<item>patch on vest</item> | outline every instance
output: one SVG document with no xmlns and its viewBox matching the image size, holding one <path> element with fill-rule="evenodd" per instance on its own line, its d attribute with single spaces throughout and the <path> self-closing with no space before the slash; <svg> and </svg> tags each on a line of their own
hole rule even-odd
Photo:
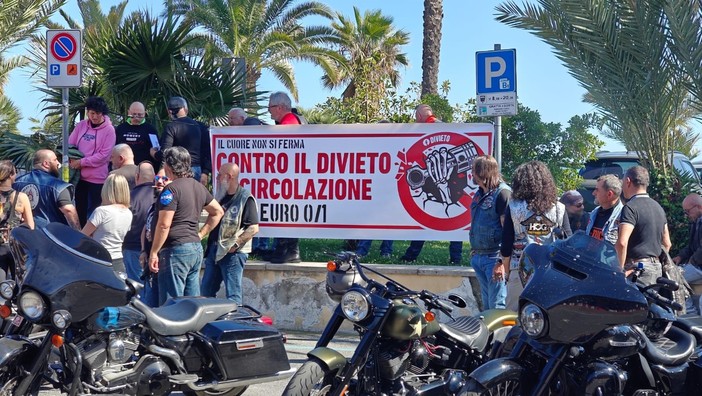
<svg viewBox="0 0 702 396">
<path fill-rule="evenodd" d="M 21 192 L 25 193 L 28 196 L 30 204 L 32 210 L 36 209 L 37 206 L 39 202 L 39 190 L 37 186 L 33 184 L 28 184 L 22 188 Z"/>
<path fill-rule="evenodd" d="M 160 196 L 160 203 L 165 206 L 169 204 L 173 201 L 174 197 L 172 192 L 168 190 L 165 190 Z"/>
<path fill-rule="evenodd" d="M 533 236 L 543 236 L 547 235 L 551 233 L 555 224 L 555 223 L 545 216 L 539 214 L 535 214 L 530 217 L 522 222 L 521 223 L 526 229 L 526 233 Z"/>
</svg>

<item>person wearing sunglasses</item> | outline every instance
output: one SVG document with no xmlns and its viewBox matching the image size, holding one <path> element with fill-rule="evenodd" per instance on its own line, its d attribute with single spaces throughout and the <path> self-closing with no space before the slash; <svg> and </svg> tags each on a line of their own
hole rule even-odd
<svg viewBox="0 0 702 396">
<path fill-rule="evenodd" d="M 116 144 L 128 144 L 134 154 L 134 163 L 138 164 L 144 161 L 148 161 L 155 166 L 155 161 L 150 154 L 150 150 L 153 146 L 151 141 L 157 139 L 157 131 L 155 127 L 146 121 L 146 112 L 143 104 L 137 101 L 132 103 L 129 108 L 127 116 L 123 122 L 115 128 L 116 138 Z"/>
<path fill-rule="evenodd" d="M 579 230 L 586 230 L 590 217 L 589 212 L 585 211 L 583 196 L 576 190 L 571 190 L 564 192 L 559 201 L 565 205 L 572 231 L 575 232 Z"/>
</svg>

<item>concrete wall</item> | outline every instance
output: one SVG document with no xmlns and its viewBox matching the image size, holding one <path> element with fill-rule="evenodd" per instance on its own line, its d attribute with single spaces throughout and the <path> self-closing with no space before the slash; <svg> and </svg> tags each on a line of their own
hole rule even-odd
<svg viewBox="0 0 702 396">
<path fill-rule="evenodd" d="M 267 262 L 249 261 L 245 267 L 243 285 L 244 303 L 258 309 L 264 314 L 273 318 L 276 327 L 286 330 L 309 331 L 319 332 L 324 328 L 337 305 L 325 292 L 326 263 L 272 264 Z M 367 266 L 414 290 L 427 290 L 443 295 L 451 293 L 461 295 L 469 305 L 464 309 L 454 309 L 454 315 L 472 315 L 479 312 L 479 290 L 473 269 L 465 267 L 421 266 L 395 265 L 377 265 L 371 264 Z M 370 277 L 379 282 L 383 278 L 368 272 Z M 344 330 L 351 331 L 351 326 L 346 326 Z"/>
</svg>

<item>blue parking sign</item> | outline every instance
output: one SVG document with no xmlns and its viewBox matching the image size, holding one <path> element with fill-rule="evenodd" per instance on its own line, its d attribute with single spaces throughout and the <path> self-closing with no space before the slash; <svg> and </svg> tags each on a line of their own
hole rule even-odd
<svg viewBox="0 0 702 396">
<path fill-rule="evenodd" d="M 506 50 L 500 50 L 476 52 L 476 93 L 479 94 L 509 92 L 516 92 L 516 49 L 508 49 Z"/>
<path fill-rule="evenodd" d="M 60 75 L 60 65 L 58 64 L 51 64 L 50 63 L 49 68 L 50 75 Z"/>
</svg>

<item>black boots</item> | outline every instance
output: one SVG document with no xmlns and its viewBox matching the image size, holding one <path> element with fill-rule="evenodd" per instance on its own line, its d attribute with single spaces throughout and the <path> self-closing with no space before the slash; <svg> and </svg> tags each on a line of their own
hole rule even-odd
<svg viewBox="0 0 702 396">
<path fill-rule="evenodd" d="M 272 263 L 300 263 L 301 261 L 299 250 L 299 240 L 296 238 L 278 238 L 278 244 L 275 249 L 269 260 Z"/>
</svg>

